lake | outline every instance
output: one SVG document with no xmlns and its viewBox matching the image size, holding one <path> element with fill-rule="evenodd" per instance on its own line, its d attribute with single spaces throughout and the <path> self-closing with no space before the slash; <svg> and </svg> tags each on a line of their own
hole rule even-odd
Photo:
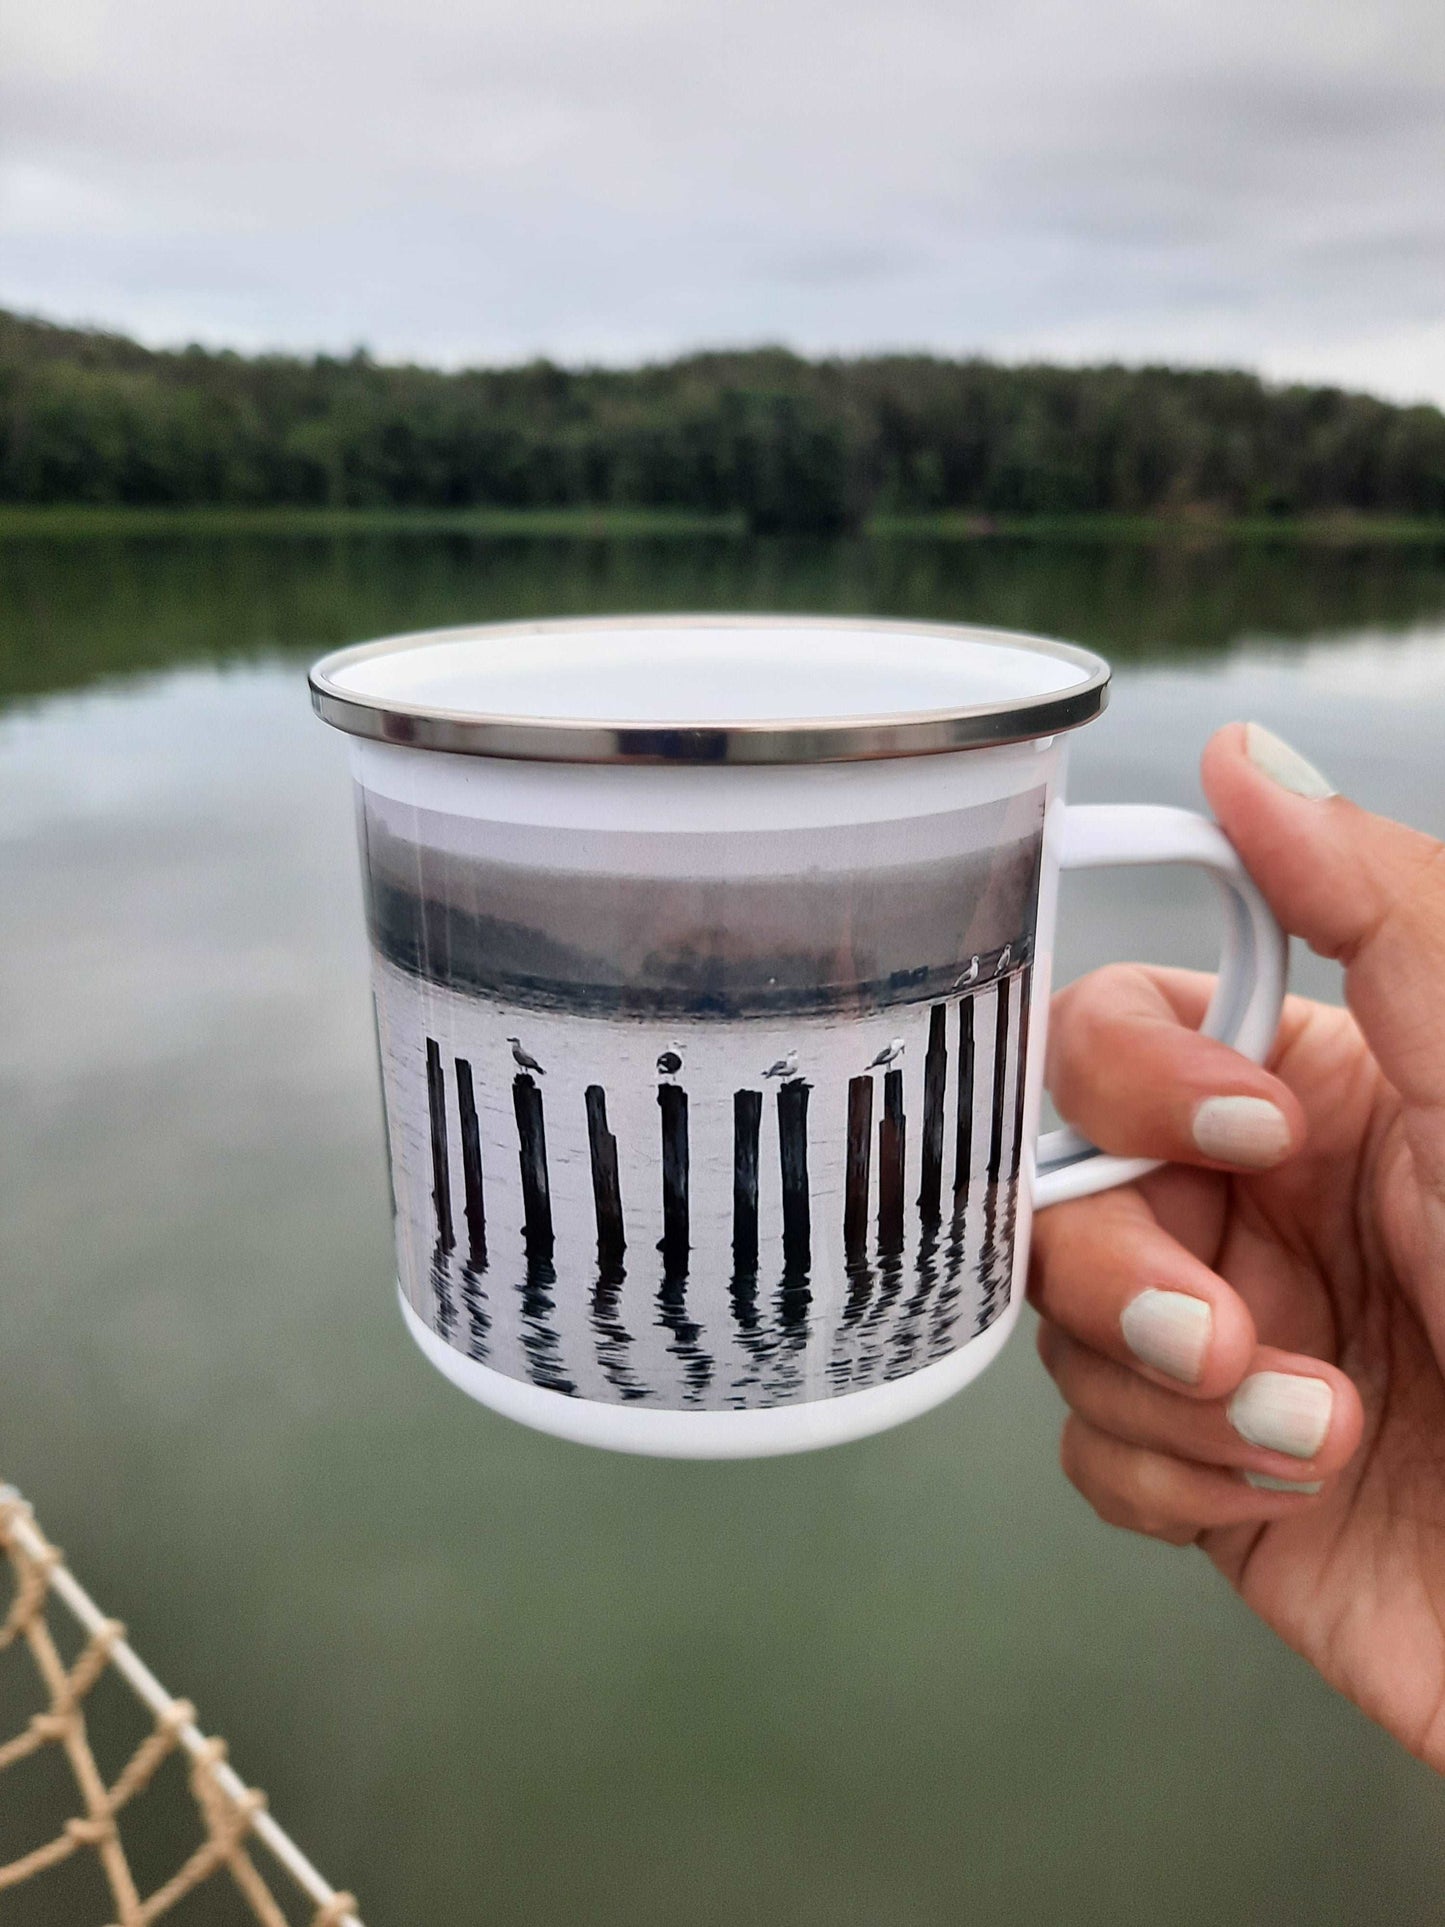
<svg viewBox="0 0 1445 1927">
<path fill-rule="evenodd" d="M 726 537 L 488 540 L 424 533 L 21 536 L 0 540 L 0 1150 L 5 1178 L 0 1464 L 167 1685 L 187 1696 L 322 1870 L 359 1894 L 368 1927 L 455 1922 L 941 1927 L 957 1922 L 1437 1922 L 1445 1788 L 1328 1691 L 1240 1606 L 1203 1560 L 1102 1528 L 1056 1470 L 1060 1407 L 1024 1331 L 976 1387 L 899 1432 L 816 1456 L 731 1465 L 671 1464 L 594 1454 L 516 1429 L 453 1392 L 409 1344 L 396 1309 L 364 937 L 344 744 L 311 716 L 303 671 L 321 649 L 386 631 L 483 618 L 676 607 L 865 612 L 1003 623 L 1087 642 L 1118 665 L 1111 709 L 1074 743 L 1074 798 L 1198 803 L 1197 752 L 1215 724 L 1249 715 L 1282 732 L 1360 801 L 1444 834 L 1445 549 L 1016 540 L 759 543 Z M 1059 975 L 1123 954 L 1203 963 L 1217 944 L 1211 886 L 1167 871 L 1066 884 Z M 44 1759 L 5 1776 L 0 1861 L 57 1830 L 64 1776 Z M 108 1918 L 93 1871 L 81 1862 L 5 1897 L 15 1927 Z M 162 1879 L 193 1841 L 175 1767 L 125 1830 L 147 1875 Z M 29 1713 L 19 1656 L 0 1658 L 0 1734 Z M 103 1744 L 116 1747 L 135 1723 L 109 1689 L 96 1706 Z M 177 1917 L 200 1924 L 240 1918 L 221 1885 Z M 1334 969 L 1296 954 L 1295 987 L 1337 996 Z"/>
</svg>

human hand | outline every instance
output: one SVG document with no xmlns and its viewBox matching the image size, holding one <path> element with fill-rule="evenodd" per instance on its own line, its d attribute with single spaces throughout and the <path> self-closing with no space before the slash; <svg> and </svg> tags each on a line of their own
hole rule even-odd
<svg viewBox="0 0 1445 1927">
<path fill-rule="evenodd" d="M 1220 823 L 1285 928 L 1344 965 L 1347 1010 L 1289 998 L 1267 1068 L 1197 1034 L 1211 986 L 1207 977 L 1130 965 L 1103 970 L 1062 990 L 1053 1006 L 1047 1078 L 1061 1114 L 1107 1152 L 1171 1161 L 1135 1185 L 1043 1211 L 1035 1224 L 1029 1295 L 1040 1311 L 1039 1351 L 1071 1410 L 1061 1441 L 1064 1470 L 1105 1521 L 1205 1551 L 1255 1611 L 1341 1691 L 1434 1767 L 1445 1770 L 1445 844 L 1353 806 L 1267 731 L 1235 724 L 1212 739 L 1203 758 L 1204 787 Z"/>
</svg>

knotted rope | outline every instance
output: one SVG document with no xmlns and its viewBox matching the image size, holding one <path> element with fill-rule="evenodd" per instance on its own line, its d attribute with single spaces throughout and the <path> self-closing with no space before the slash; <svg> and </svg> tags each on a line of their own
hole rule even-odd
<svg viewBox="0 0 1445 1927">
<path fill-rule="evenodd" d="M 117 1916 L 108 1927 L 149 1927 L 215 1874 L 227 1872 L 263 1927 L 289 1927 L 287 1916 L 251 1856 L 251 1842 L 260 1841 L 315 1908 L 309 1927 L 361 1927 L 352 1895 L 334 1891 L 266 1811 L 265 1795 L 244 1786 L 226 1762 L 224 1743 L 200 1733 L 190 1703 L 169 1696 L 128 1645 L 122 1624 L 104 1617 L 36 1526 L 31 1509 L 13 1487 L 0 1487 L 0 1542 L 14 1575 L 14 1594 L 0 1626 L 0 1650 L 27 1647 L 48 1702 L 19 1733 L 0 1745 L 0 1772 L 52 1745 L 63 1749 L 84 1811 L 68 1819 L 54 1838 L 0 1868 L 0 1892 L 33 1878 L 87 1849 L 96 1852 Z M 190 1785 L 206 1836 L 171 1877 L 146 1897 L 139 1893 L 122 1845 L 118 1816 L 147 1787 L 166 1759 L 179 1749 L 190 1757 Z M 91 1747 L 83 1702 L 109 1667 L 123 1677 L 155 1721 L 110 1786 L 106 1785 Z M 72 1665 L 65 1666 L 46 1617 L 52 1600 L 62 1603 L 88 1636 Z"/>
</svg>

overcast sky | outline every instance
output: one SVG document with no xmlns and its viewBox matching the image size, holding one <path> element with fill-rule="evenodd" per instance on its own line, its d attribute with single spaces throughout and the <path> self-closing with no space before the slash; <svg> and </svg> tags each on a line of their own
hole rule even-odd
<svg viewBox="0 0 1445 1927">
<path fill-rule="evenodd" d="M 682 0 L 13 0 L 0 11 L 0 305 L 119 326 L 150 341 L 347 349 L 443 362 L 654 357 L 701 345 L 783 341 L 809 352 L 910 347 L 1004 355 L 1228 363 L 1445 402 L 1445 0 Z"/>
</svg>

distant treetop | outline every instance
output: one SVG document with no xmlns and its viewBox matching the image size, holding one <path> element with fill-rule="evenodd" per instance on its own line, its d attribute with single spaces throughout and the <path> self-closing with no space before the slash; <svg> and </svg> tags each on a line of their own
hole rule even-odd
<svg viewBox="0 0 1445 1927">
<path fill-rule="evenodd" d="M 875 513 L 1323 515 L 1445 516 L 1445 414 L 1330 388 L 1271 385 L 1243 372 L 1109 366 L 1066 368 L 904 355 L 810 361 L 779 348 L 712 352 L 630 370 L 564 368 L 549 362 L 451 373 L 375 362 L 360 346 L 344 358 L 149 350 L 119 335 L 64 327 L 0 311 L 0 503 L 468 508 L 628 507 L 740 515 L 758 533 L 834 531 Z"/>
</svg>

